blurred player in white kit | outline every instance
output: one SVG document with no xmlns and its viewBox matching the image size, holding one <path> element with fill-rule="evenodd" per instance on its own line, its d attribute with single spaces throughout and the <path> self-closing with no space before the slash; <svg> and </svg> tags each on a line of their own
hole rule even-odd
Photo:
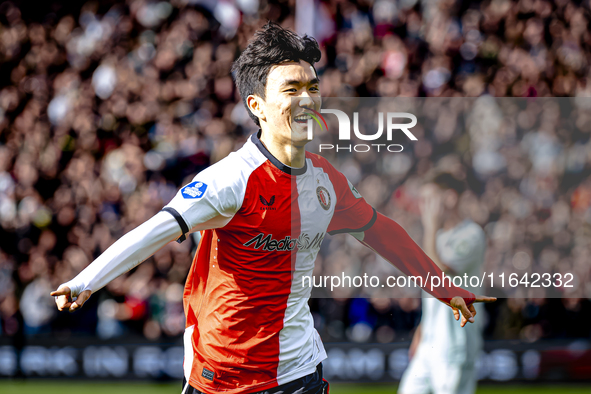
<svg viewBox="0 0 591 394">
<path fill-rule="evenodd" d="M 476 320 L 476 323 L 462 328 L 442 303 L 429 296 L 423 299 L 421 322 L 414 335 L 409 353 L 411 361 L 401 380 L 398 394 L 467 394 L 475 392 L 477 379 L 475 362 L 482 348 L 482 338 L 483 316 Z M 459 199 L 465 188 L 465 184 L 449 173 L 440 173 L 422 188 L 420 208 L 424 231 L 423 248 L 427 255 L 449 276 L 480 276 L 486 247 L 485 235 L 481 227 L 471 220 L 461 218 L 458 207 Z M 477 304 L 476 309 L 477 313 L 483 314 L 483 309 Z M 465 288 L 473 292 L 478 288 Z"/>
</svg>

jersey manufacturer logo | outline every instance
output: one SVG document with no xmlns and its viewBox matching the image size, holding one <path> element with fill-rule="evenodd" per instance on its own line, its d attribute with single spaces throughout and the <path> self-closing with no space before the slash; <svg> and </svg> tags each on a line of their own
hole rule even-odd
<svg viewBox="0 0 591 394">
<path fill-rule="evenodd" d="M 260 210 L 276 210 L 276 208 L 274 207 L 270 207 L 274 204 L 275 200 L 275 196 L 272 196 L 268 202 L 262 195 L 259 195 L 260 200 L 264 207 L 260 207 Z"/>
<path fill-rule="evenodd" d="M 202 371 L 202 377 L 206 378 L 207 379 L 213 381 L 215 376 L 214 372 L 209 370 L 208 369 L 204 367 Z"/>
<path fill-rule="evenodd" d="M 317 197 L 320 204 L 324 210 L 329 210 L 329 209 L 331 205 L 331 199 L 330 195 L 328 191 L 325 187 L 321 186 L 318 186 L 316 190 Z"/>
<path fill-rule="evenodd" d="M 192 182 L 181 189 L 182 196 L 186 199 L 197 199 L 202 197 L 207 189 L 208 185 L 202 182 Z"/>
<path fill-rule="evenodd" d="M 279 240 L 274 240 L 272 234 L 267 234 L 261 233 L 242 245 L 249 247 L 250 245 L 256 249 L 262 248 L 260 249 L 267 251 L 291 251 L 297 248 L 299 250 L 306 250 L 314 248 L 319 248 L 324 238 L 324 233 L 318 233 L 311 239 L 307 233 L 301 233 L 298 238 L 292 239 L 291 236 L 287 236 L 283 239 Z"/>
</svg>

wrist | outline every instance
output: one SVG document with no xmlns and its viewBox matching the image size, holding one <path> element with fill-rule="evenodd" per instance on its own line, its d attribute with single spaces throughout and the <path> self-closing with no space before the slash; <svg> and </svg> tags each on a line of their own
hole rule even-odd
<svg viewBox="0 0 591 394">
<path fill-rule="evenodd" d="M 70 296 L 73 298 L 78 296 L 83 290 L 83 286 L 82 284 L 78 284 L 73 280 L 68 281 L 68 282 L 61 284 L 58 288 L 64 287 L 65 286 L 69 288 L 70 290 Z"/>
<path fill-rule="evenodd" d="M 438 230 L 439 226 L 437 220 L 427 219 L 426 220 L 422 220 L 424 231 L 436 232 Z"/>
</svg>

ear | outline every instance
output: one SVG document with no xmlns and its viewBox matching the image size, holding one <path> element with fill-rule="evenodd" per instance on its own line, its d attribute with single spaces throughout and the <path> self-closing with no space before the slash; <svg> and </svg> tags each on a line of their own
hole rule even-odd
<svg viewBox="0 0 591 394">
<path fill-rule="evenodd" d="M 264 113 L 264 101 L 261 97 L 254 95 L 249 95 L 247 98 L 246 102 L 249 109 L 254 115 L 258 117 L 260 121 L 266 121 L 266 117 Z"/>
</svg>

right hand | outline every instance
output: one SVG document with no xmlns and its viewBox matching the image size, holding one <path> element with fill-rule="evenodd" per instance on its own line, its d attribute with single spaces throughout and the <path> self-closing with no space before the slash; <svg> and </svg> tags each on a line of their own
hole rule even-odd
<svg viewBox="0 0 591 394">
<path fill-rule="evenodd" d="M 68 310 L 72 312 L 82 307 L 85 302 L 89 299 L 92 293 L 90 290 L 86 290 L 79 294 L 75 301 L 72 300 L 70 287 L 66 286 L 61 286 L 58 290 L 51 292 L 50 295 L 55 297 L 56 304 L 59 311 Z"/>
<path fill-rule="evenodd" d="M 467 306 L 463 298 L 458 296 L 452 298 L 450 302 L 451 307 L 456 321 L 457 321 L 461 318 L 461 327 L 463 327 L 469 322 L 474 324 L 474 316 L 476 315 L 476 311 L 474 307 L 474 303 L 480 303 L 478 302 L 489 303 L 494 302 L 498 299 L 495 297 L 491 297 L 476 295 L 475 300 L 470 306 Z"/>
</svg>

